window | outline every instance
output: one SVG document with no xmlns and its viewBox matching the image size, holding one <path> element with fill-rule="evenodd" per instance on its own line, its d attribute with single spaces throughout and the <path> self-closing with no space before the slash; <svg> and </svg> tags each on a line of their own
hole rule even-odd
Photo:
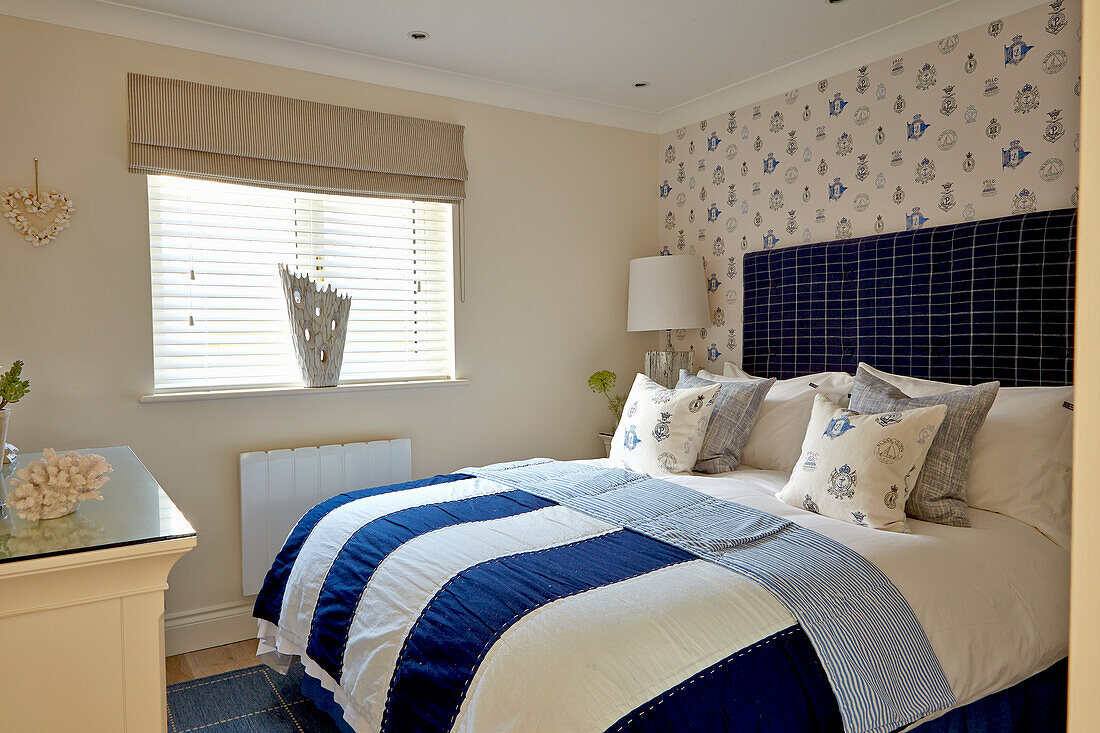
<svg viewBox="0 0 1100 733">
<path fill-rule="evenodd" d="M 151 174 L 148 178 L 155 385 L 156 393 L 182 391 L 301 385 L 301 380 L 290 339 L 288 315 L 277 265 L 284 264 L 352 297 L 340 383 L 454 378 L 452 203 L 306 193 Z"/>
</svg>

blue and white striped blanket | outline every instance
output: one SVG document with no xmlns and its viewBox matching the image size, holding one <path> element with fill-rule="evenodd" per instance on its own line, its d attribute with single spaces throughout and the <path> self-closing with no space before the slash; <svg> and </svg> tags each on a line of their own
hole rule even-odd
<svg viewBox="0 0 1100 733">
<path fill-rule="evenodd" d="M 535 459 L 341 495 L 316 506 L 296 525 L 268 575 L 254 608 L 263 642 L 280 655 L 298 656 L 343 709 L 345 720 L 357 731 L 464 731 L 725 729 L 893 731 L 954 703 L 954 696 L 930 644 L 904 597 L 873 564 L 841 544 L 784 519 L 667 482 L 616 469 Z"/>
</svg>

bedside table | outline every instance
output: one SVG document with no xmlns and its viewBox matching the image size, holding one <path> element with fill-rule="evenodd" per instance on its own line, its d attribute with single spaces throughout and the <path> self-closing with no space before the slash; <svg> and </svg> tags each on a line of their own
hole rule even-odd
<svg viewBox="0 0 1100 733">
<path fill-rule="evenodd" d="M 598 435 L 603 442 L 605 449 L 605 457 L 610 457 L 611 443 L 614 437 L 612 433 L 599 432 Z"/>
<path fill-rule="evenodd" d="M 196 532 L 129 447 L 83 450 L 103 455 L 114 469 L 102 490 L 103 500 L 83 502 L 75 513 L 58 519 L 27 523 L 9 510 L 0 520 L 0 634 L 7 662 L 0 666 L 0 719 L 5 730 L 32 731 L 145 732 L 167 730 L 163 627 L 163 596 L 169 572 L 178 559 L 196 545 Z M 16 471 L 42 454 L 23 454 L 16 460 Z M 6 470 L 0 488 L 10 479 Z"/>
</svg>

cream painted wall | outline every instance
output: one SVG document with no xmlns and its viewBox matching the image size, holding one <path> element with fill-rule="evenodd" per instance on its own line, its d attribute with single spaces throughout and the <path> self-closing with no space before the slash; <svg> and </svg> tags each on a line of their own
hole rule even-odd
<svg viewBox="0 0 1100 733">
<path fill-rule="evenodd" d="M 40 157 L 43 186 L 70 193 L 77 206 L 72 225 L 56 242 L 36 250 L 0 221 L 0 364 L 24 358 L 33 392 L 15 408 L 9 439 L 25 450 L 130 444 L 199 531 L 198 547 L 181 561 L 171 575 L 166 607 L 170 614 L 241 602 L 237 455 L 242 451 L 397 437 L 413 438 L 415 476 L 533 455 L 564 458 L 597 456 L 603 448 L 594 433 L 612 424 L 604 404 L 586 389 L 586 377 L 597 368 L 614 369 L 627 389 L 652 336 L 625 333 L 627 261 L 657 248 L 653 196 L 655 136 L 299 72 L 0 16 L 0 65 L 6 70 L 0 113 L 0 186 L 33 184 L 32 158 Z M 137 398 L 152 391 L 150 290 L 145 178 L 126 172 L 126 72 L 137 71 L 463 124 L 470 172 L 466 210 L 466 303 L 456 306 L 458 375 L 471 381 L 465 386 L 141 405 Z"/>
<path fill-rule="evenodd" d="M 1077 290 L 1075 346 L 1075 438 L 1072 522 L 1074 527 L 1071 578 L 1069 693 L 1069 732 L 1090 733 L 1096 730 L 1100 716 L 1100 591 L 1100 535 L 1093 527 L 1100 510 L 1100 493 L 1097 489 L 1100 461 L 1100 380 L 1100 251 L 1097 246 L 1100 236 L 1100 70 L 1100 0 L 1084 0 L 1084 34 L 1082 46 L 1082 76 L 1081 123 L 1082 137 L 1077 262 Z"/>
</svg>

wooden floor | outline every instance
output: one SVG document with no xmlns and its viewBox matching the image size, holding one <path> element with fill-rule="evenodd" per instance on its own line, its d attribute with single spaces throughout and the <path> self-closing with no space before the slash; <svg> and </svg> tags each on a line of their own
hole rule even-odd
<svg viewBox="0 0 1100 733">
<path fill-rule="evenodd" d="M 166 680 L 168 685 L 253 666 L 260 663 L 255 656 L 258 640 L 253 639 L 235 643 L 182 654 L 166 658 Z"/>
</svg>

